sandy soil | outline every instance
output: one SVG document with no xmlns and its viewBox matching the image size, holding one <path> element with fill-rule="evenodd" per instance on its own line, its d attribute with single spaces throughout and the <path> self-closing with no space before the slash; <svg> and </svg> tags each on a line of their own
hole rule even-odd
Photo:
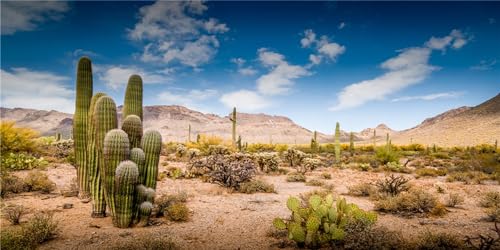
<svg viewBox="0 0 500 250">
<path fill-rule="evenodd" d="M 55 210 L 55 219 L 59 221 L 60 228 L 57 238 L 41 245 L 40 249 L 99 249 L 127 238 L 169 237 L 182 249 L 276 249 L 280 240 L 268 236 L 272 221 L 276 216 L 285 217 L 289 215 L 286 205 L 286 199 L 291 195 L 295 196 L 319 188 L 307 186 L 303 183 L 288 183 L 285 176 L 257 176 L 276 186 L 277 194 L 249 194 L 231 193 L 215 184 L 205 183 L 198 179 L 189 179 L 173 180 L 167 178 L 158 183 L 157 195 L 185 191 L 190 195 L 187 204 L 192 213 L 189 222 L 177 223 L 170 222 L 163 218 L 154 219 L 154 225 L 144 228 L 119 229 L 112 226 L 110 217 L 98 219 L 90 217 L 91 203 L 83 203 L 75 197 L 64 197 L 59 194 L 59 190 L 65 187 L 76 175 L 75 169 L 69 165 L 59 164 L 47 169 L 48 177 L 57 184 L 58 190 L 51 194 L 25 193 L 4 199 L 4 204 L 21 204 L 29 209 L 30 214 L 24 216 L 24 221 L 37 210 Z M 493 224 L 481 220 L 485 215 L 482 208 L 477 205 L 481 193 L 489 191 L 500 191 L 500 186 L 492 184 L 482 185 L 466 185 L 459 183 L 448 183 L 442 178 L 421 178 L 410 181 L 414 185 L 422 187 L 434 193 L 444 200 L 446 194 L 437 194 L 435 185 L 440 185 L 448 192 L 461 192 L 466 199 L 464 204 L 458 208 L 449 208 L 450 212 L 443 217 L 418 217 L 408 218 L 387 214 L 380 214 L 377 224 L 396 230 L 401 230 L 407 236 L 428 230 L 450 232 L 462 235 L 474 235 L 480 233 L 487 233 Z M 333 179 L 324 181 L 334 186 L 335 193 L 344 196 L 350 202 L 357 203 L 362 209 L 373 210 L 373 202 L 363 197 L 354 197 L 346 195 L 348 187 L 358 183 L 375 181 L 384 177 L 384 173 L 362 172 L 354 170 L 323 169 L 307 174 L 308 179 L 319 178 L 320 172 L 330 172 Z M 184 163 L 169 162 L 169 166 L 184 167 Z M 74 204 L 72 209 L 61 209 L 64 203 Z M 2 219 L 1 224 L 2 228 L 9 227 L 8 221 Z M 162 166 L 160 172 L 166 169 Z"/>
</svg>

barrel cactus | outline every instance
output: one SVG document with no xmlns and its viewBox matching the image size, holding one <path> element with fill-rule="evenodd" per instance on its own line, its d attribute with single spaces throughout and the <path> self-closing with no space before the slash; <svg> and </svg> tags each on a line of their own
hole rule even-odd
<svg viewBox="0 0 500 250">
<path fill-rule="evenodd" d="M 116 169 L 115 178 L 115 191 L 114 195 L 115 201 L 115 211 L 113 221 L 116 226 L 120 228 L 126 228 L 131 225 L 134 213 L 134 202 L 135 188 L 138 181 L 139 174 L 137 166 L 134 162 L 127 160 L 120 163 Z"/>
<path fill-rule="evenodd" d="M 123 109 L 123 117 L 125 118 L 130 115 L 137 115 L 143 121 L 143 109 L 142 105 L 143 97 L 143 86 L 142 79 L 138 74 L 130 76 L 126 90 Z"/>
<path fill-rule="evenodd" d="M 143 227 L 147 225 L 152 212 L 153 206 L 152 202 L 146 201 L 142 203 L 141 203 L 139 207 L 139 213 L 138 211 L 139 217 L 139 221 L 138 226 L 142 226 Z"/>
<path fill-rule="evenodd" d="M 161 150 L 162 140 L 161 136 L 159 132 L 154 130 L 150 130 L 145 132 L 141 142 L 141 147 L 145 154 L 145 159 L 144 180 L 143 184 L 147 187 L 155 189 L 156 187 L 156 183 L 158 175 L 158 167 L 160 155 Z"/>
<path fill-rule="evenodd" d="M 116 170 L 118 166 L 121 162 L 129 159 L 130 153 L 129 147 L 129 142 L 127 134 L 123 130 L 117 129 L 113 129 L 106 134 L 104 141 L 103 152 L 105 163 L 101 173 L 104 175 L 104 189 L 106 202 L 110 209 L 111 215 L 114 216 L 116 206 L 114 193 L 115 194 L 116 189 L 115 182 L 115 176 Z M 137 167 L 134 162 L 135 167 Z"/>
<path fill-rule="evenodd" d="M 86 57 L 81 57 L 78 63 L 76 82 L 76 94 L 75 111 L 73 119 L 73 131 L 75 155 L 75 159 L 77 170 L 77 177 L 79 189 L 79 198 L 87 198 L 90 192 L 89 189 L 90 188 L 88 180 L 89 179 L 88 168 L 86 164 L 87 160 L 87 142 L 88 120 L 88 114 L 90 106 L 93 90 L 92 67 L 90 59 Z"/>
<path fill-rule="evenodd" d="M 135 148 L 140 147 L 140 144 L 143 132 L 142 126 L 142 122 L 139 116 L 135 115 L 129 115 L 123 120 L 122 124 L 122 128 L 121 129 L 127 133 L 130 142 L 130 146 L 131 148 Z"/>
</svg>

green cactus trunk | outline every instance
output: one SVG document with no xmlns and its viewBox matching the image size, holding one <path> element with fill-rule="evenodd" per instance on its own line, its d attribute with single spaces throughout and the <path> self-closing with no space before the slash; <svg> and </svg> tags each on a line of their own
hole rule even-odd
<svg viewBox="0 0 500 250">
<path fill-rule="evenodd" d="M 115 215 L 113 219 L 115 226 L 122 228 L 126 228 L 131 225 L 134 213 L 134 200 L 135 188 L 138 181 L 139 172 L 137 166 L 134 162 L 126 160 L 120 163 L 116 169 L 115 180 L 115 203 L 116 201 Z"/>
<path fill-rule="evenodd" d="M 340 126 L 338 122 L 336 123 L 335 136 L 335 155 L 336 163 L 339 164 L 340 162 L 340 130 Z"/>
<path fill-rule="evenodd" d="M 142 184 L 148 187 L 155 189 L 156 187 L 156 182 L 158 175 L 158 167 L 161 149 L 162 144 L 162 140 L 161 136 L 159 132 L 154 130 L 150 130 L 145 132 L 141 142 L 141 148 L 143 149 L 145 156 L 145 167 L 144 171 L 145 173 L 143 177 L 144 179 Z"/>
<path fill-rule="evenodd" d="M 140 147 L 141 140 L 143 132 L 142 125 L 142 123 L 140 117 L 136 115 L 129 115 L 123 120 L 122 125 L 122 130 L 126 132 L 128 136 L 130 143 L 130 149 Z"/>
<path fill-rule="evenodd" d="M 75 158 L 77 170 L 77 177 L 79 189 L 79 198 L 88 198 L 90 194 L 88 180 L 89 179 L 88 168 L 86 165 L 87 159 L 87 139 L 88 113 L 92 96 L 93 88 L 92 71 L 92 67 L 90 59 L 86 57 L 81 57 L 78 63 L 76 85 L 76 97 L 75 112 L 73 120 L 73 130 L 74 142 Z"/>
<path fill-rule="evenodd" d="M 89 129 L 88 133 L 87 146 L 88 155 L 87 160 L 88 160 L 87 165 L 89 169 L 89 179 L 90 191 L 92 199 L 92 217 L 105 217 L 106 213 L 106 204 L 104 198 L 104 194 L 102 186 L 101 179 L 99 173 L 99 154 L 98 149 L 96 145 L 97 127 L 96 121 L 98 119 L 95 112 L 96 108 L 96 104 L 100 97 L 107 95 L 103 93 L 96 93 L 92 98 L 89 113 Z M 101 112 L 104 112 L 102 105 L 100 108 Z M 108 123 L 111 125 L 113 123 Z"/>
<path fill-rule="evenodd" d="M 116 191 L 115 186 L 115 176 L 116 170 L 118 166 L 121 162 L 129 159 L 130 153 L 130 145 L 127 134 L 123 130 L 117 129 L 113 129 L 106 134 L 104 141 L 103 148 L 103 152 L 105 163 L 103 171 L 104 177 L 104 187 L 106 203 L 110 209 L 111 215 L 114 216 L 116 211 L 116 204 L 114 195 Z"/>
<path fill-rule="evenodd" d="M 133 148 L 130 152 L 130 160 L 137 164 L 138 169 L 139 173 L 139 183 L 144 183 L 145 181 L 145 174 L 146 176 L 145 169 L 145 156 L 144 151 L 140 148 Z"/>
<path fill-rule="evenodd" d="M 122 115 L 123 119 L 130 115 L 137 115 L 143 121 L 143 109 L 142 105 L 143 99 L 143 83 L 141 77 L 137 75 L 130 76 L 126 90 Z"/>
<path fill-rule="evenodd" d="M 236 145 L 236 124 L 237 120 L 236 113 L 236 108 L 234 107 L 231 115 L 230 120 L 232 123 L 232 144 L 234 148 Z"/>
<path fill-rule="evenodd" d="M 240 134 L 238 137 L 237 144 L 237 148 L 239 152 L 242 152 L 242 140 Z"/>
</svg>

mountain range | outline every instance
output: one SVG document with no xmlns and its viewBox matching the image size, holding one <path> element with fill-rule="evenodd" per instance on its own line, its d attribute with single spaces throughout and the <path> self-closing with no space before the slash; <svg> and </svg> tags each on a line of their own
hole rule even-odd
<svg viewBox="0 0 500 250">
<path fill-rule="evenodd" d="M 474 145 L 484 143 L 493 143 L 500 138 L 500 93 L 491 99 L 475 107 L 462 107 L 450 110 L 436 116 L 424 120 L 421 124 L 406 130 L 396 131 L 383 124 L 354 133 L 354 138 L 356 142 L 370 143 L 373 139 L 373 132 L 376 131 L 377 141 L 385 143 L 386 133 L 390 136 L 392 143 L 399 144 L 419 143 L 424 145 L 459 146 Z M 213 114 L 206 114 L 177 105 L 144 106 L 144 129 L 159 129 L 164 141 L 171 141 L 184 142 L 188 140 L 188 128 L 191 124 L 191 140 L 195 140 L 197 134 L 215 135 L 229 140 L 231 136 L 231 123 L 228 116 L 223 117 Z M 237 113 L 237 132 L 242 138 L 242 142 L 248 142 L 300 144 L 310 143 L 313 132 L 295 123 L 288 117 L 262 114 Z M 18 126 L 30 127 L 38 131 L 43 135 L 53 135 L 61 132 L 64 138 L 71 136 L 72 124 L 72 115 L 53 110 L 49 111 L 20 108 L 0 108 L 0 119 L 5 120 L 14 120 Z M 322 143 L 333 142 L 333 135 L 318 133 L 318 141 Z M 346 143 L 349 139 L 349 132 L 341 131 L 341 141 Z M 121 119 L 121 107 L 118 107 L 119 119 Z"/>
</svg>

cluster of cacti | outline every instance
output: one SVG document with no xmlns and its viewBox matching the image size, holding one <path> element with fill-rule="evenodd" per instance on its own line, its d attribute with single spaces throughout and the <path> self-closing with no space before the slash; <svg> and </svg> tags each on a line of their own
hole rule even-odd
<svg viewBox="0 0 500 250">
<path fill-rule="evenodd" d="M 147 131 L 143 136 L 142 119 L 143 115 L 142 106 L 142 79 L 137 75 L 130 76 L 124 101 L 122 127 L 118 130 L 118 118 L 116 105 L 112 98 L 103 93 L 97 93 L 92 97 L 92 77 L 91 62 L 87 57 L 79 60 L 77 82 L 77 95 L 74 127 L 75 143 L 75 154 L 77 158 L 78 176 L 81 197 L 85 197 L 85 192 L 90 193 L 92 200 L 92 217 L 106 217 L 106 207 L 108 207 L 115 226 L 123 228 L 128 227 L 135 221 L 142 225 L 146 225 L 152 209 L 158 171 L 158 166 L 161 148 L 161 135 L 156 131 Z"/>
<path fill-rule="evenodd" d="M 307 204 L 301 204 L 300 200 L 294 197 L 290 197 L 287 202 L 287 207 L 292 213 L 290 219 L 284 220 L 280 218 L 274 219 L 273 224 L 277 229 L 283 230 L 287 229 L 289 238 L 297 243 L 300 247 L 316 248 L 342 241 L 346 235 L 350 230 L 362 230 L 369 227 L 375 223 L 377 219 L 376 213 L 363 211 L 354 204 L 348 204 L 344 198 L 335 200 L 332 194 L 323 197 L 316 195 L 312 195 L 309 199 Z"/>
<path fill-rule="evenodd" d="M 267 173 L 277 171 L 279 168 L 280 159 L 277 153 L 265 152 L 260 152 L 262 153 L 255 154 L 254 157 L 256 163 L 260 171 Z"/>
<path fill-rule="evenodd" d="M 341 151 L 340 142 L 340 126 L 338 122 L 336 123 L 335 136 L 335 160 L 337 164 L 340 164 L 340 149 Z"/>
<path fill-rule="evenodd" d="M 234 148 L 236 145 L 236 125 L 237 121 L 236 112 L 236 108 L 234 107 L 230 118 L 229 118 L 232 123 L 232 144 Z"/>
<path fill-rule="evenodd" d="M 290 148 L 285 152 L 284 157 L 286 161 L 289 165 L 291 167 L 295 167 L 301 164 L 303 159 L 305 158 L 306 154 L 299 150 L 292 148 Z"/>
</svg>

